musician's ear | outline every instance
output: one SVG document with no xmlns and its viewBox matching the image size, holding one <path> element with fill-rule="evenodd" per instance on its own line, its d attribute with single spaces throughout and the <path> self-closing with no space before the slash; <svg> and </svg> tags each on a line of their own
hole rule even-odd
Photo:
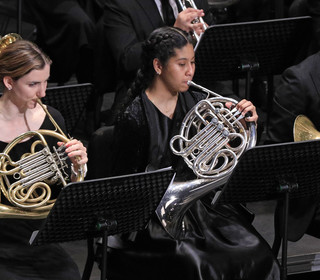
<svg viewBox="0 0 320 280">
<path fill-rule="evenodd" d="M 161 74 L 162 70 L 162 65 L 159 59 L 158 58 L 154 58 L 153 61 L 153 65 L 155 72 L 159 75 Z"/>
<path fill-rule="evenodd" d="M 3 83 L 5 87 L 9 90 L 11 90 L 13 87 L 13 80 L 10 76 L 6 76 L 4 77 L 3 78 Z"/>
</svg>

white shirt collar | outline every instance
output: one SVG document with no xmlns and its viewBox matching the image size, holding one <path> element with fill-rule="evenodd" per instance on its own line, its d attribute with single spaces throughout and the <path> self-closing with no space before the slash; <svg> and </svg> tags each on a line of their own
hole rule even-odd
<svg viewBox="0 0 320 280">
<path fill-rule="evenodd" d="M 169 2 L 173 10 L 173 11 L 175 18 L 177 18 L 179 11 L 178 13 L 178 8 L 176 3 L 175 0 L 169 0 Z M 161 0 L 154 0 L 158 8 L 160 14 L 163 20 L 162 8 L 162 5 Z"/>
</svg>

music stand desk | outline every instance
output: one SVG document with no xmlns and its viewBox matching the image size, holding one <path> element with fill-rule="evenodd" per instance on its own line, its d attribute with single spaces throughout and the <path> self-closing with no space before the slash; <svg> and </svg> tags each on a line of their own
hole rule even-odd
<svg viewBox="0 0 320 280">
<path fill-rule="evenodd" d="M 174 177 L 174 173 L 171 168 L 161 169 L 161 170 L 143 173 L 71 183 L 62 189 L 56 201 L 47 218 L 42 225 L 39 231 L 35 231 L 28 242 L 32 245 L 39 245 L 49 243 L 55 243 L 86 239 L 88 240 L 88 257 L 84 273 L 82 279 L 89 279 L 92 269 L 94 261 L 93 238 L 98 237 L 103 237 L 103 251 L 102 258 L 101 279 L 106 279 L 107 236 L 122 233 L 127 233 L 140 230 L 144 228 L 158 205 L 167 188 Z"/>
<path fill-rule="evenodd" d="M 62 86 L 47 87 L 46 94 L 42 99 L 44 104 L 50 105 L 59 111 L 62 115 L 64 117 L 67 131 L 68 134 L 73 135 L 77 126 L 84 114 L 88 103 L 90 98 L 93 93 L 94 89 L 94 85 L 90 83 L 85 83 L 81 84 L 74 84 Z"/>
<path fill-rule="evenodd" d="M 207 28 L 201 37 L 195 48 L 195 59 L 197 64 L 194 79 L 195 82 L 205 87 L 212 88 L 215 81 L 235 80 L 242 78 L 246 78 L 246 99 L 250 100 L 250 82 L 251 76 L 262 75 L 270 76 L 280 74 L 287 68 L 295 63 L 297 58 L 309 42 L 311 37 L 312 23 L 311 17 L 305 16 L 269 20 L 246 22 L 223 24 L 213 25 Z"/>
<path fill-rule="evenodd" d="M 300 198 L 308 196 L 319 196 L 320 192 L 320 140 L 313 140 L 311 141 L 296 142 L 262 146 L 258 146 L 248 150 L 243 154 L 224 187 L 215 203 L 220 203 L 233 204 L 271 200 L 284 199 L 282 234 L 282 248 L 281 279 L 284 280 L 287 276 L 287 234 L 289 198 Z"/>
</svg>

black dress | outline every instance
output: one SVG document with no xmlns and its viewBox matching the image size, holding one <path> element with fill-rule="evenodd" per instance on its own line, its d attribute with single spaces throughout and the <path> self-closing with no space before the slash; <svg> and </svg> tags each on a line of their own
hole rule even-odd
<svg viewBox="0 0 320 280">
<path fill-rule="evenodd" d="M 187 212 L 184 218 L 185 229 L 177 240 L 171 239 L 154 215 L 144 230 L 128 234 L 113 236 L 109 238 L 107 264 L 108 279 L 151 279 L 156 280 L 181 279 L 186 280 L 233 279 L 250 279 L 254 280 L 271 279 L 279 279 L 279 266 L 268 245 L 251 224 L 252 219 L 243 206 L 239 205 L 224 205 L 213 208 L 210 203 L 213 197 L 212 193 L 196 201 Z M 115 138 L 114 151 L 115 155 L 113 159 L 115 173 L 124 173 L 126 168 L 128 172 L 140 172 L 143 165 L 149 169 L 155 169 L 172 165 L 176 169 L 179 179 L 188 179 L 193 176 L 188 169 L 181 158 L 172 154 L 168 143 L 171 137 L 176 134 L 179 129 L 184 115 L 197 101 L 203 98 L 203 94 L 187 93 L 179 94 L 178 102 L 172 119 L 167 118 L 151 103 L 144 93 L 137 97 L 122 116 L 115 128 L 115 136 L 124 138 Z M 123 145 L 127 142 L 127 146 Z"/>
<path fill-rule="evenodd" d="M 11 280 L 20 280 L 24 279 L 33 280 L 81 280 L 80 274 L 77 266 L 68 254 L 57 244 L 53 244 L 37 246 L 30 246 L 29 242 L 32 232 L 40 228 L 43 219 L 38 219 L 34 220 L 26 219 L 0 218 L 0 279 Z M 30 139 L 17 145 L 14 152 L 9 154 L 13 160 L 19 160 L 22 154 L 30 150 L 30 146 L 35 139 Z M 56 110 L 48 106 L 48 110 L 60 127 L 64 129 L 64 121 L 60 113 Z M 54 127 L 47 116 L 40 128 L 53 130 Z M 46 137 L 47 142 L 50 147 L 56 144 L 56 138 Z M 0 150 L 3 151 L 7 144 L 0 141 Z M 5 197 L 1 193 L 1 204 L 7 204 Z M 58 187 L 57 190 L 51 190 L 58 192 Z"/>
</svg>

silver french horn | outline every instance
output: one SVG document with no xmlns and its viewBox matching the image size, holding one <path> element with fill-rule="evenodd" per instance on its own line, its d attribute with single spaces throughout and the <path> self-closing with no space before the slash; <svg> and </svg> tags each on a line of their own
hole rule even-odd
<svg viewBox="0 0 320 280">
<path fill-rule="evenodd" d="M 241 122 L 242 116 L 235 106 L 229 109 L 225 105 L 226 102 L 231 102 L 237 104 L 236 100 L 230 98 L 226 98 L 195 83 L 189 80 L 188 84 L 208 94 L 207 98 L 197 103 L 187 114 L 182 123 L 179 134 L 173 137 L 170 142 L 170 146 L 174 154 L 182 156 L 188 167 L 192 169 L 197 178 L 193 180 L 185 182 L 172 182 L 168 188 L 156 210 L 156 213 L 162 225 L 172 238 L 178 239 L 183 228 L 183 218 L 185 213 L 196 200 L 225 184 L 243 152 L 255 146 L 256 144 L 256 125 L 252 122 L 247 122 L 247 129 Z"/>
</svg>

